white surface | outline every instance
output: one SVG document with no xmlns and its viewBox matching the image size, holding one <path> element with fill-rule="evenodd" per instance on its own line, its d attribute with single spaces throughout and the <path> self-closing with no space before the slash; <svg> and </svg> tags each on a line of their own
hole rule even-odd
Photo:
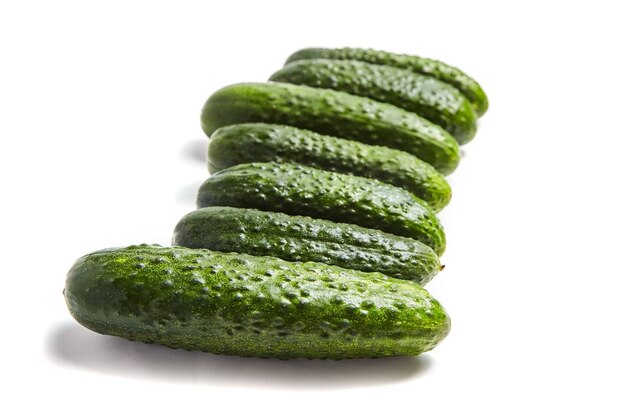
<svg viewBox="0 0 626 417">
<path fill-rule="evenodd" d="M 2 323 L 1 362 L 3 389 L 0 415 L 24 415 L 34 410 L 54 415 L 315 415 L 337 411 L 347 415 L 479 415 L 484 416 L 625 415 L 625 343 L 624 188 L 626 66 L 623 42 L 626 36 L 619 2 L 520 2 L 386 2 L 170 2 L 2 2 L 0 9 L 0 110 L 2 205 Z M 455 193 L 451 205 L 440 214 L 448 235 L 447 268 L 427 287 L 446 307 L 454 322 L 451 334 L 437 349 L 421 357 L 343 362 L 296 361 L 288 362 L 222 357 L 164 349 L 98 335 L 80 327 L 68 315 L 61 292 L 67 270 L 76 258 L 95 249 L 143 242 L 167 244 L 177 219 L 194 208 L 194 191 L 207 174 L 203 160 L 206 143 L 199 125 L 200 107 L 211 92 L 230 83 L 265 80 L 291 52 L 305 46 L 363 46 L 435 57 L 460 67 L 483 83 L 492 104 L 474 142 L 465 147 L 462 164 L 450 180 Z"/>
</svg>

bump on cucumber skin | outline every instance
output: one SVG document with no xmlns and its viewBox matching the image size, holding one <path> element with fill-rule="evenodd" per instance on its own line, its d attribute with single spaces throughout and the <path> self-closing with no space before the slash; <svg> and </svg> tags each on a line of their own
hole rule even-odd
<svg viewBox="0 0 626 417">
<path fill-rule="evenodd" d="M 337 91 L 283 83 L 268 82 L 237 84 L 225 87 L 212 94 L 203 107 L 201 120 L 204 132 L 209 136 L 218 128 L 234 124 L 256 122 L 282 124 L 310 130 L 320 133 L 406 151 L 430 164 L 443 174 L 449 174 L 455 170 L 460 160 L 460 154 L 457 142 L 449 133 L 439 126 L 413 113 L 389 104 L 378 102 L 374 100 Z"/>
<path fill-rule="evenodd" d="M 287 63 L 303 59 L 325 58 L 330 59 L 357 60 L 382 65 L 387 65 L 411 70 L 415 72 L 432 76 L 457 88 L 467 97 L 479 117 L 483 115 L 489 107 L 488 98 L 479 83 L 459 69 L 439 61 L 413 55 L 399 54 L 370 49 L 354 48 L 327 49 L 323 48 L 308 48 L 296 52 L 287 59 Z"/>
<path fill-rule="evenodd" d="M 465 96 L 454 87 L 433 77 L 419 74 L 409 70 L 383 65 L 378 65 L 360 61 L 319 59 L 304 59 L 294 61 L 273 74 L 270 78 L 271 81 L 284 82 L 313 87 L 331 89 L 369 98 L 394 105 L 415 113 L 442 127 L 455 137 L 459 144 L 468 143 L 475 135 L 477 128 L 475 111 Z"/>
<path fill-rule="evenodd" d="M 253 163 L 237 165 L 215 173 L 202 184 L 198 192 L 197 207 L 226 206 L 255 209 L 324 219 L 340 223 L 349 223 L 419 240 L 430 247 L 440 256 L 445 250 L 446 242 L 442 226 L 433 210 L 422 200 L 405 190 L 376 180 L 289 164 L 267 163 Z"/>
<path fill-rule="evenodd" d="M 387 277 L 381 274 L 353 271 L 318 263 L 293 263 L 274 258 L 215 252 L 209 250 L 141 245 L 94 252 L 79 259 L 69 271 L 64 292 L 69 311 L 80 324 L 99 333 L 177 348 L 243 356 L 290 358 L 344 358 L 416 355 L 434 348 L 449 332 L 450 321 L 442 306 L 416 283 Z"/>
<path fill-rule="evenodd" d="M 209 171 L 213 173 L 237 164 L 256 162 L 284 162 L 304 165 L 326 170 L 372 178 L 406 189 L 425 201 L 436 211 L 440 211 L 449 203 L 451 196 L 451 189 L 445 178 L 430 165 L 408 153 L 387 147 L 368 145 L 360 142 L 322 135 L 309 131 L 288 126 L 257 123 L 249 123 L 223 127 L 214 132 L 210 139 L 208 151 Z"/>
<path fill-rule="evenodd" d="M 210 207 L 199 209 L 184 216 L 175 227 L 172 245 L 193 248 L 202 248 L 225 252 L 235 252 L 258 256 L 271 256 L 290 261 L 313 261 L 366 272 L 379 272 L 394 278 L 411 280 L 422 286 L 430 281 L 441 269 L 439 258 L 432 249 L 419 241 L 349 224 L 343 224 L 302 216 L 290 216 L 286 214 L 230 207 Z"/>
</svg>

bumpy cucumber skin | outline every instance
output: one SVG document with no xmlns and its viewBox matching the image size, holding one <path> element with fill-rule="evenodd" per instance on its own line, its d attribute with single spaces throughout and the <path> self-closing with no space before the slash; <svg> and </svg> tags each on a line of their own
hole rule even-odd
<svg viewBox="0 0 626 417">
<path fill-rule="evenodd" d="M 465 96 L 454 87 L 433 77 L 422 75 L 409 70 L 383 65 L 376 65 L 361 61 L 318 59 L 303 60 L 295 60 L 270 76 L 271 81 L 284 82 L 313 87 L 331 89 L 369 98 L 394 105 L 416 113 L 445 129 L 455 137 L 459 144 L 468 143 L 475 135 L 477 129 L 476 122 L 476 114 L 472 106 Z"/>
<path fill-rule="evenodd" d="M 473 106 L 478 116 L 482 116 L 487 110 L 489 106 L 486 94 L 479 83 L 459 69 L 439 61 L 413 55 L 399 54 L 376 50 L 357 48 L 342 48 L 336 49 L 314 48 L 308 48 L 296 52 L 288 58 L 287 63 L 303 59 L 313 59 L 318 58 L 352 60 L 357 60 L 382 65 L 387 65 L 411 70 L 415 72 L 432 76 L 452 85 L 462 92 L 468 99 Z"/>
<path fill-rule="evenodd" d="M 284 162 L 310 166 L 321 169 L 376 179 L 406 189 L 425 201 L 437 212 L 449 203 L 451 196 L 451 188 L 443 176 L 429 164 L 406 152 L 384 147 L 364 144 L 360 142 L 323 135 L 289 126 L 257 123 L 225 126 L 214 132 L 210 139 L 208 151 L 209 171 L 212 173 L 238 164 L 254 162 Z"/>
<path fill-rule="evenodd" d="M 440 256 L 445 250 L 446 243 L 443 229 L 434 211 L 424 202 L 408 191 L 376 180 L 289 164 L 267 163 L 253 163 L 237 165 L 215 173 L 202 184 L 198 192 L 197 207 L 226 206 L 246 208 L 319 218 L 341 223 L 349 223 L 419 240 L 430 247 Z"/>
<path fill-rule="evenodd" d="M 99 333 L 189 350 L 196 350 L 229 355 L 288 358 L 344 358 L 416 355 L 431 349 L 449 333 L 450 321 L 442 306 L 417 284 L 388 277 L 381 274 L 353 271 L 318 263 L 291 263 L 276 258 L 214 252 L 208 250 L 142 245 L 98 251 L 80 258 L 69 271 L 64 292 L 69 311 L 80 324 Z"/>
<path fill-rule="evenodd" d="M 439 258 L 433 250 L 419 241 L 353 225 L 338 223 L 302 216 L 290 216 L 286 214 L 230 207 L 207 207 L 192 212 L 183 217 L 175 227 L 172 245 L 193 248 L 202 248 L 225 252 L 236 252 L 259 256 L 273 256 L 287 261 L 316 262 L 367 272 L 379 272 L 391 277 L 413 281 L 423 286 L 441 270 Z"/>
<path fill-rule="evenodd" d="M 209 136 L 218 128 L 234 124 L 253 122 L 283 124 L 310 130 L 320 133 L 377 145 L 403 150 L 414 155 L 435 167 L 440 173 L 449 174 L 455 170 L 460 160 L 460 154 L 457 142 L 449 133 L 439 126 L 413 113 L 392 105 L 337 91 L 283 83 L 268 82 L 238 84 L 225 87 L 211 95 L 203 107 L 201 120 L 204 132 Z"/>
</svg>

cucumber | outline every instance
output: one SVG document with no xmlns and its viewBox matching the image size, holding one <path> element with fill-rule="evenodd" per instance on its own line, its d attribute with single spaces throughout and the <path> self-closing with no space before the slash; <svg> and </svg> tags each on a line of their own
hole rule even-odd
<svg viewBox="0 0 626 417">
<path fill-rule="evenodd" d="M 413 55 L 397 54 L 378 50 L 355 48 L 326 49 L 321 48 L 308 48 L 296 52 L 288 58 L 287 63 L 303 59 L 310 59 L 319 58 L 362 61 L 382 65 L 387 65 L 411 70 L 418 73 L 432 76 L 455 87 L 465 95 L 473 106 L 478 116 L 482 116 L 487 110 L 489 105 L 487 97 L 481 86 L 473 79 L 459 69 L 439 61 Z"/>
<path fill-rule="evenodd" d="M 415 113 L 442 127 L 455 137 L 459 144 L 465 144 L 473 138 L 476 132 L 476 115 L 472 106 L 465 96 L 452 86 L 435 78 L 416 73 L 412 71 L 389 66 L 377 65 L 359 61 L 318 59 L 307 60 L 303 59 L 292 62 L 273 74 L 269 80 L 331 89 L 369 98 L 394 105 Z"/>
<path fill-rule="evenodd" d="M 319 133 L 402 150 L 410 153 L 430 164 L 443 174 L 449 174 L 456 168 L 460 160 L 459 148 L 455 139 L 444 129 L 413 113 L 389 104 L 378 102 L 370 99 L 332 90 L 281 83 L 268 82 L 230 85 L 216 92 L 206 101 L 202 111 L 202 126 L 205 133 L 210 136 L 216 129 L 228 125 L 251 122 L 258 122 L 282 124 L 311 130 Z"/>
<path fill-rule="evenodd" d="M 197 207 L 226 206 L 255 209 L 324 219 L 341 223 L 349 223 L 419 240 L 429 246 L 440 256 L 445 250 L 445 238 L 443 229 L 433 210 L 422 200 L 405 190 L 376 180 L 289 164 L 267 163 L 253 163 L 237 165 L 215 173 L 202 184 L 198 192 Z"/>
<path fill-rule="evenodd" d="M 321 169 L 376 179 L 406 189 L 425 201 L 437 212 L 447 205 L 451 197 L 451 189 L 445 178 L 430 165 L 408 153 L 385 147 L 369 145 L 354 141 L 323 135 L 289 126 L 253 123 L 227 126 L 219 129 L 212 134 L 208 150 L 209 171 L 212 173 L 234 165 L 252 162 L 285 162 L 310 166 Z"/>
<path fill-rule="evenodd" d="M 189 213 L 180 220 L 175 229 L 172 244 L 192 248 L 203 248 L 224 252 L 236 252 L 259 256 L 272 256 L 289 261 L 314 261 L 367 272 L 379 272 L 391 277 L 407 280 L 412 280 L 423 286 L 441 270 L 439 258 L 431 248 L 418 241 L 350 224 L 335 223 L 330 221 L 301 216 L 290 216 L 286 214 L 230 207 L 207 207 Z"/>
<path fill-rule="evenodd" d="M 353 271 L 319 263 L 292 263 L 275 258 L 223 253 L 201 249 L 167 248 L 146 245 L 104 250 L 89 254 L 77 260 L 68 273 L 64 294 L 69 311 L 80 324 L 96 332 L 169 347 L 231 355 L 288 358 L 344 358 L 416 355 L 431 349 L 447 335 L 451 322 L 441 305 L 417 284 L 388 277 L 382 274 Z"/>
</svg>

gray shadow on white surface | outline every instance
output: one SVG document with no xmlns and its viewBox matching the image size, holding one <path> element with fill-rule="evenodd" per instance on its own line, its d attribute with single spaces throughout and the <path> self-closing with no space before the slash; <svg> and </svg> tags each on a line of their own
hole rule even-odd
<svg viewBox="0 0 626 417">
<path fill-rule="evenodd" d="M 208 138 L 196 138 L 184 143 L 181 149 L 181 154 L 184 159 L 203 165 L 207 165 L 207 158 Z"/>
<path fill-rule="evenodd" d="M 126 377 L 143 378 L 173 383 L 203 384 L 224 386 L 233 385 L 253 387 L 292 389 L 330 389 L 364 387 L 394 383 L 417 377 L 427 372 L 432 365 L 429 356 L 370 359 L 332 360 L 311 360 L 301 359 L 285 361 L 273 359 L 246 358 L 172 349 L 160 346 L 128 341 L 121 338 L 101 335 L 88 330 L 73 322 L 56 325 L 46 337 L 46 352 L 52 360 L 58 363 L 72 365 L 94 372 Z"/>
<path fill-rule="evenodd" d="M 191 206 L 195 208 L 197 197 L 198 191 L 202 183 L 210 176 L 207 170 L 206 177 L 200 180 L 189 183 L 182 187 L 177 190 L 174 197 L 177 204 L 187 206 Z"/>
</svg>

